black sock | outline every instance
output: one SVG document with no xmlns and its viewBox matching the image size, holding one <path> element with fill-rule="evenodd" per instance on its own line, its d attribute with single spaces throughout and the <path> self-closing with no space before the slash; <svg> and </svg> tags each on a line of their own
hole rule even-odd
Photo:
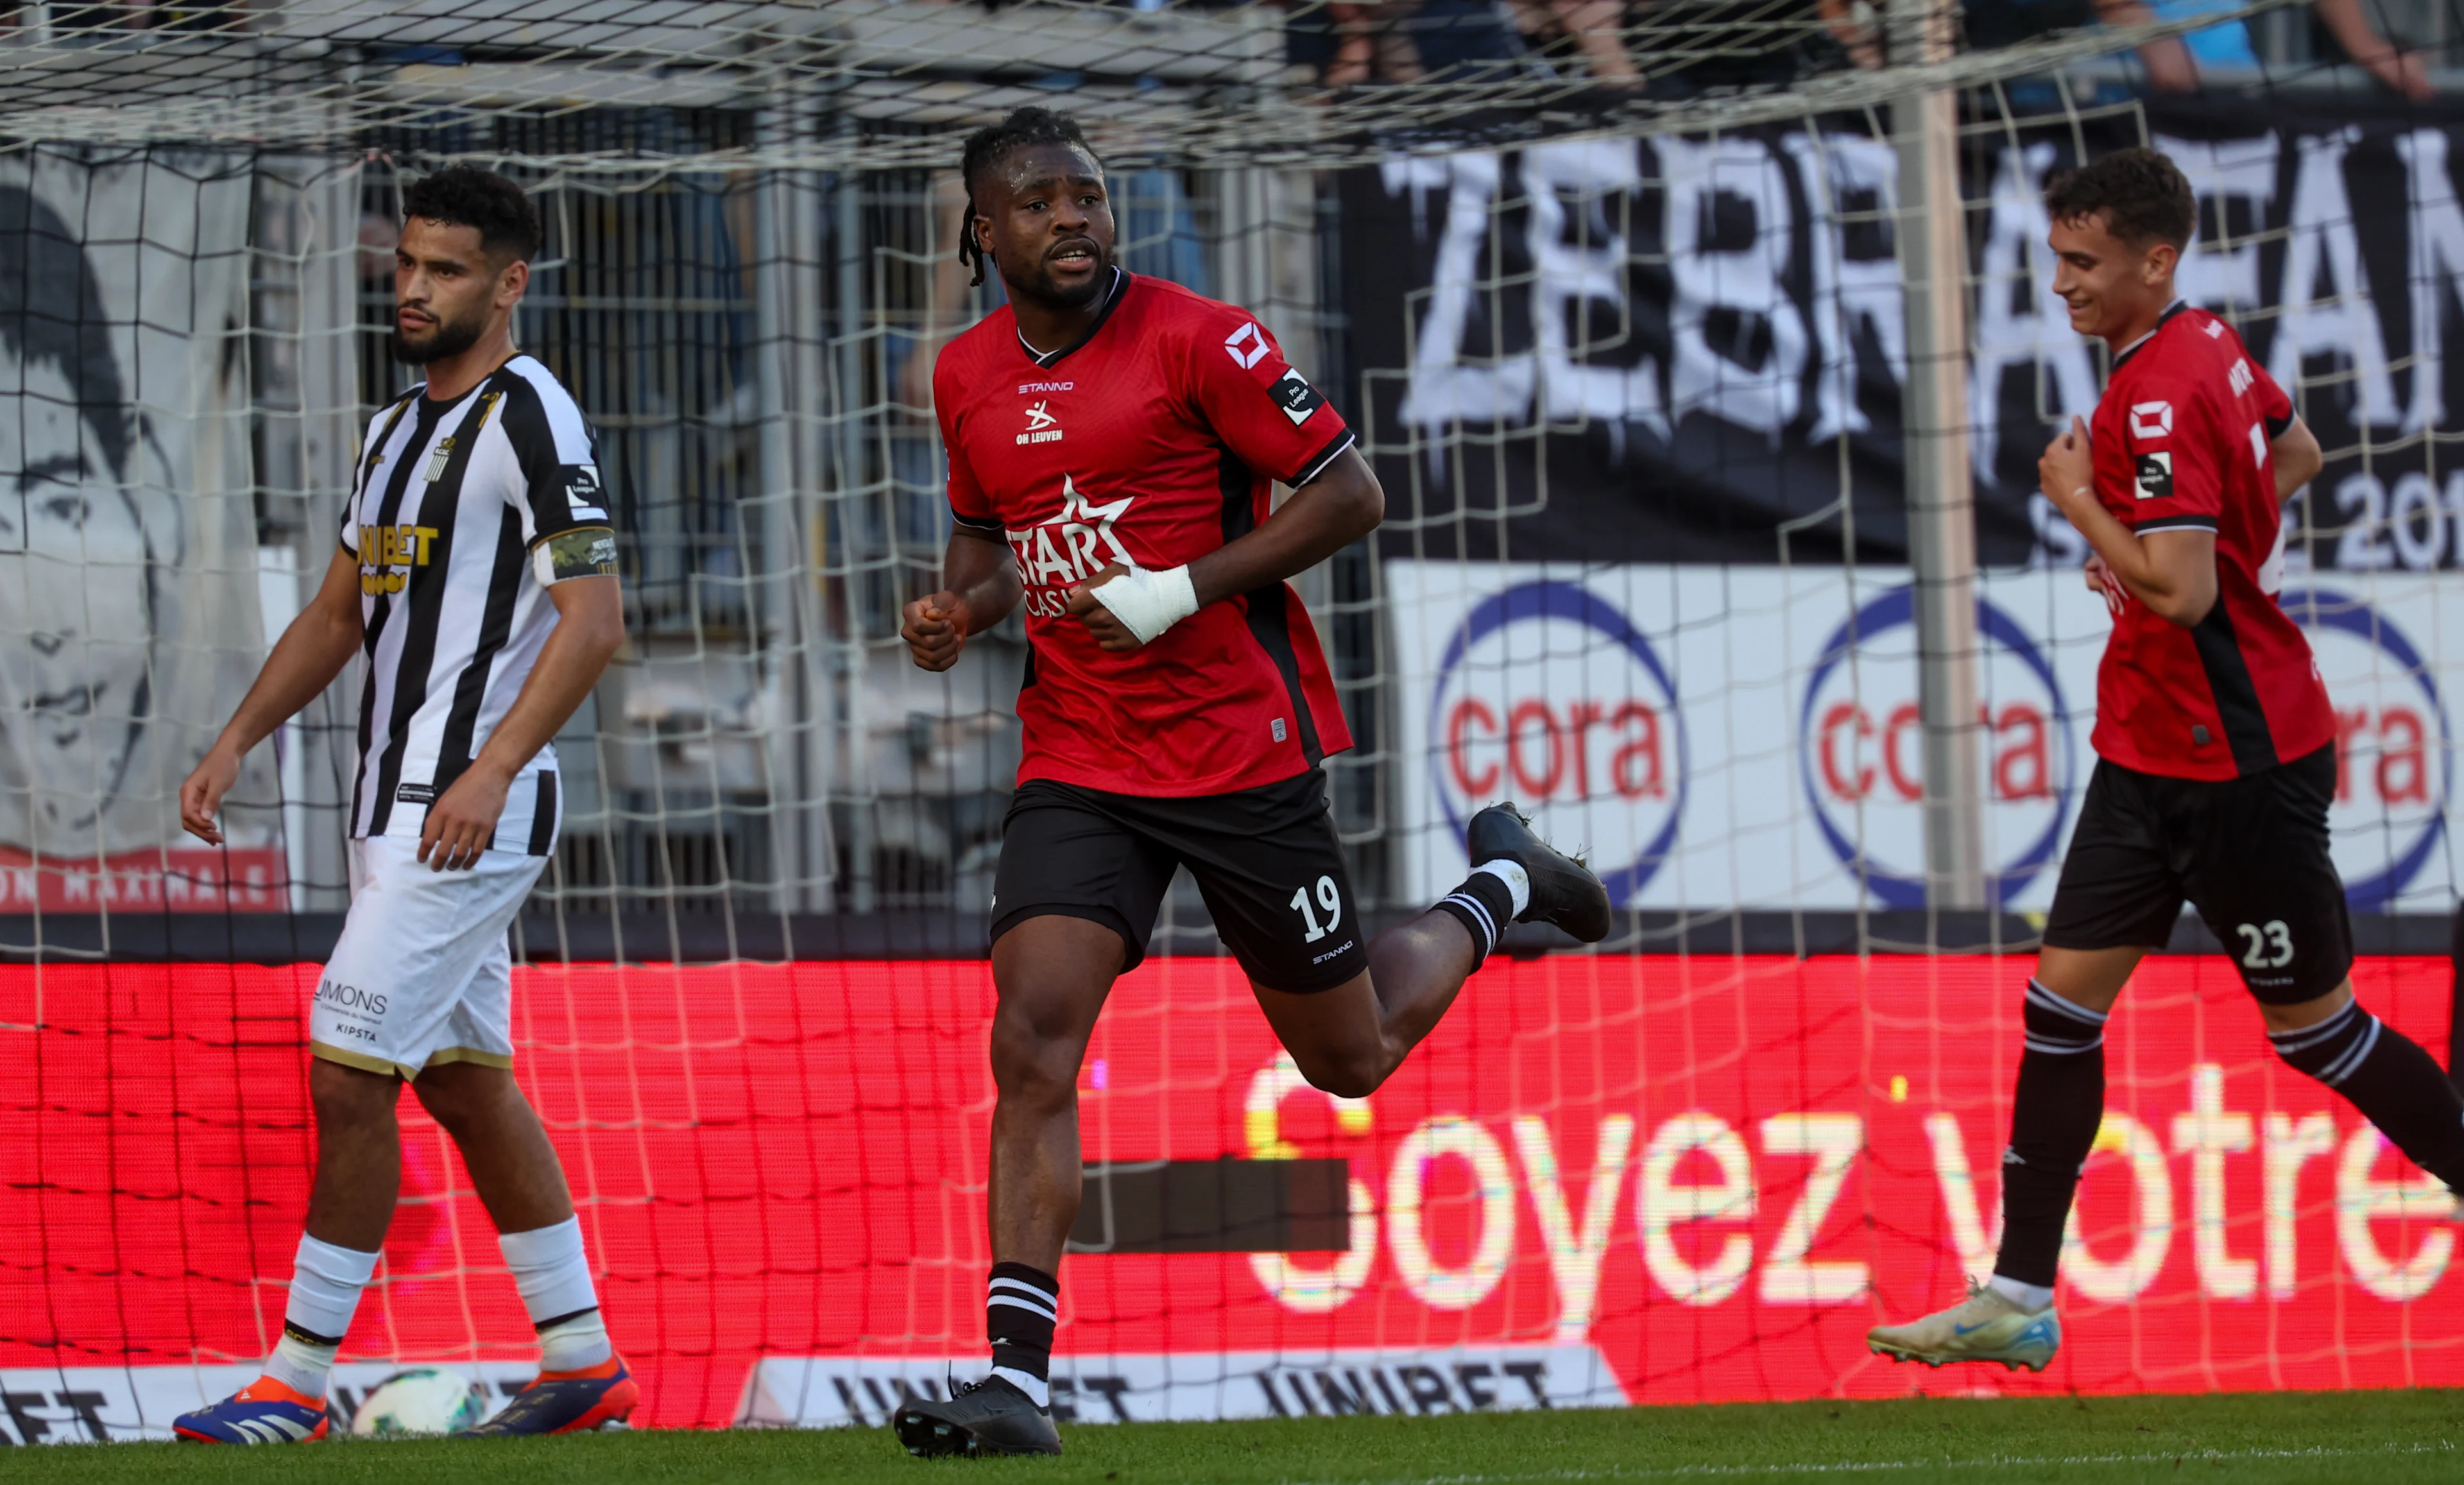
<svg viewBox="0 0 2464 1485">
<path fill-rule="evenodd" d="M 2050 1289 L 2055 1284 L 2065 1224 L 2079 1178 L 2101 1120 L 2105 1084 L 2102 1039 L 2106 1015 L 2067 1001 L 2031 979 L 2024 1008 L 2025 1047 L 2013 1098 L 2011 1140 L 2002 1167 L 2004 1225 L 1995 1274 Z"/>
<path fill-rule="evenodd" d="M 1513 920 L 1513 897 L 1506 882 L 1495 874 L 1476 870 L 1465 881 L 1434 906 L 1433 911 L 1445 912 L 1463 923 L 1470 934 L 1475 947 L 1475 970 L 1495 948 L 1506 925 Z"/>
<path fill-rule="evenodd" d="M 1033 1379 L 1035 1386 L 1022 1388 L 1042 1405 L 1046 1397 L 1035 1395 L 1045 1391 L 1057 1321 L 1058 1281 L 1052 1276 L 1023 1264 L 1004 1262 L 994 1265 L 988 1281 L 987 1330 L 994 1367 Z"/>
<path fill-rule="evenodd" d="M 2428 1052 L 2365 1010 L 2355 1001 L 2323 1023 L 2295 1031 L 2268 1033 L 2272 1046 L 2286 1063 L 2342 1094 L 2413 1163 L 2453 1187 L 2464 1191 L 2464 1100 Z"/>
</svg>

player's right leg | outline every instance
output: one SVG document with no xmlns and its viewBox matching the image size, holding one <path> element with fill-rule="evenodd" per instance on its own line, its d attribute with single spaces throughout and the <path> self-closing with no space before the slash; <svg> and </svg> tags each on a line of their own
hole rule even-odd
<svg viewBox="0 0 2464 1485">
<path fill-rule="evenodd" d="M 325 1400 L 327 1375 L 375 1264 L 395 1204 L 400 1175 L 400 1144 L 395 1111 L 400 1077 L 317 1058 L 311 1062 L 309 1080 L 318 1134 L 318 1159 L 306 1229 L 297 1246 L 282 1332 L 261 1376 L 234 1396 L 175 1418 L 175 1436 L 189 1443 L 276 1444 L 325 1438 L 329 1425 Z"/>
<path fill-rule="evenodd" d="M 479 872 L 436 872 L 416 860 L 416 841 L 381 837 L 350 842 L 353 898 L 343 930 L 319 980 L 310 1018 L 310 1085 L 318 1124 L 317 1176 L 290 1290 L 284 1330 L 263 1376 L 239 1394 L 175 1419 L 176 1436 L 188 1441 L 243 1444 L 297 1442 L 325 1435 L 327 1376 L 374 1268 L 399 1188 L 400 1147 L 395 1110 L 403 1081 L 457 1041 L 454 1015 L 473 978 L 492 952 L 502 953 L 506 919 L 495 911 L 507 892 Z"/>
<path fill-rule="evenodd" d="M 2002 1164 L 2003 1231 L 1992 1275 L 1952 1305 L 1905 1323 L 1876 1326 L 1867 1333 L 1870 1350 L 1895 1360 L 1925 1363 L 1980 1362 L 2040 1372 L 2057 1352 L 2061 1332 L 2053 1303 L 2060 1248 L 2072 1199 L 2102 1118 L 2105 1083 L 2102 1043 L 2105 1019 L 2140 958 L 2167 940 L 2185 896 L 2170 850 L 2164 784 L 2100 761 L 2086 794 L 2045 929 L 2044 943 L 2023 999 L 2024 1045 L 2013 1097 L 2010 1140 Z"/>
<path fill-rule="evenodd" d="M 998 999 L 989 1049 L 996 1089 L 988 1199 L 993 1266 L 988 1276 L 986 1317 L 991 1374 L 943 1400 L 911 1400 L 893 1414 L 893 1430 L 910 1452 L 924 1456 L 1059 1452 L 1062 1446 L 1049 1410 L 1048 1371 L 1060 1309 L 1059 1264 L 1081 1202 L 1083 1173 L 1076 1084 L 1088 1042 L 1115 978 L 1140 962 L 1177 863 L 1170 852 L 1109 814 L 1092 792 L 1032 781 L 1018 791 L 1007 818 L 993 903 L 993 971 Z"/>
</svg>

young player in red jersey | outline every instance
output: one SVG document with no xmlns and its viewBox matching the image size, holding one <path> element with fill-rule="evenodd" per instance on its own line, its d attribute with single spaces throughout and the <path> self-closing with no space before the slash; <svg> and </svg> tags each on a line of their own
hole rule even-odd
<svg viewBox="0 0 2464 1485">
<path fill-rule="evenodd" d="M 1057 1268 L 1082 1195 L 1075 1086 L 1086 1045 L 1114 979 L 1140 961 L 1176 866 L 1188 867 L 1271 1026 L 1311 1084 L 1354 1098 L 1375 1090 L 1432 1029 L 1509 920 L 1551 921 L 1586 942 L 1607 935 L 1612 908 L 1597 877 L 1538 840 L 1508 806 L 1483 810 L 1469 825 L 1473 875 L 1427 914 L 1373 938 L 1364 932 L 1326 802 L 1322 759 L 1351 742 L 1309 618 L 1286 581 L 1375 529 L 1384 498 L 1344 422 L 1248 313 L 1113 265 L 1114 226 L 1100 165 L 1074 122 L 1027 107 L 969 139 L 962 168 L 970 201 L 961 255 L 998 268 L 1010 300 L 942 351 L 934 377 L 955 522 L 940 592 L 906 606 L 902 632 L 919 667 L 947 670 L 967 639 L 1023 604 L 1032 661 L 1019 698 L 1024 752 L 992 901 L 995 1106 L 989 1186 L 991 1377 L 945 1401 L 910 1402 L 893 1418 L 901 1441 L 916 1454 L 1058 1452 L 1046 1380 L 1059 1305 Z M 1268 499 L 1275 480 L 1295 491 L 1278 509 Z"/>
<path fill-rule="evenodd" d="M 2337 775 L 2332 710 L 2303 634 L 2276 601 L 2283 559 L 2282 501 L 2321 469 L 2318 443 L 2229 325 L 2174 299 L 2174 269 L 2194 230 L 2194 196 L 2165 155 L 2134 147 L 2053 181 L 2047 192 L 2056 283 L 2077 331 L 2105 339 L 2116 361 L 2091 430 L 2075 420 L 2040 460 L 2042 488 L 2093 546 L 2086 576 L 2115 612 L 2098 686 L 2097 764 L 2065 860 L 2024 1006 L 2025 1039 L 2003 1172 L 2004 1229 L 1993 1278 L 1955 1306 L 1910 1323 L 1869 1331 L 1871 1349 L 1898 1360 L 1994 1362 L 2041 1371 L 2059 1346 L 2053 1290 L 2066 1216 L 2104 1110 L 2103 1024 L 2138 961 L 2168 938 L 2186 898 L 2232 956 L 2259 1008 L 2277 1054 L 2343 1095 L 2411 1160 L 2453 1187 L 2464 1184 L 2464 1102 L 2427 1053 L 2358 1006 L 2349 977 L 2352 944 L 2343 891 L 2330 854 L 2328 813 Z"/>
</svg>

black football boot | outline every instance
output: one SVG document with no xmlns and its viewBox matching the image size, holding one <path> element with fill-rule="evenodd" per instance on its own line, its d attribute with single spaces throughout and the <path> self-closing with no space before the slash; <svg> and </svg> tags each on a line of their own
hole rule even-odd
<svg viewBox="0 0 2464 1485">
<path fill-rule="evenodd" d="M 993 1376 L 980 1383 L 959 1385 L 947 1401 L 914 1400 L 899 1407 L 892 1421 L 896 1435 L 910 1453 L 921 1457 L 1061 1453 L 1062 1445 L 1049 1409 L 1040 1407 L 1008 1380 Z"/>
<path fill-rule="evenodd" d="M 1467 850 L 1474 868 L 1503 857 L 1522 867 L 1529 878 L 1529 903 L 1515 920 L 1549 922 L 1584 943 L 1599 942 L 1612 928 L 1613 910 L 1603 883 L 1579 860 L 1560 852 L 1538 837 L 1524 815 L 1509 801 L 1482 809 L 1470 821 L 1467 831 Z"/>
</svg>

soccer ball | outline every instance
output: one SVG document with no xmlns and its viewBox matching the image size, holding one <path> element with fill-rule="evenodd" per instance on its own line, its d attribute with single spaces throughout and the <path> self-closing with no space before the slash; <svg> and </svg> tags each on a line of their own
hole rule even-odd
<svg viewBox="0 0 2464 1485">
<path fill-rule="evenodd" d="M 420 1367 L 397 1373 L 370 1391 L 353 1413 L 349 1432 L 356 1437 L 390 1438 L 447 1434 L 479 1423 L 485 1409 L 480 1385 L 448 1367 Z"/>
</svg>

